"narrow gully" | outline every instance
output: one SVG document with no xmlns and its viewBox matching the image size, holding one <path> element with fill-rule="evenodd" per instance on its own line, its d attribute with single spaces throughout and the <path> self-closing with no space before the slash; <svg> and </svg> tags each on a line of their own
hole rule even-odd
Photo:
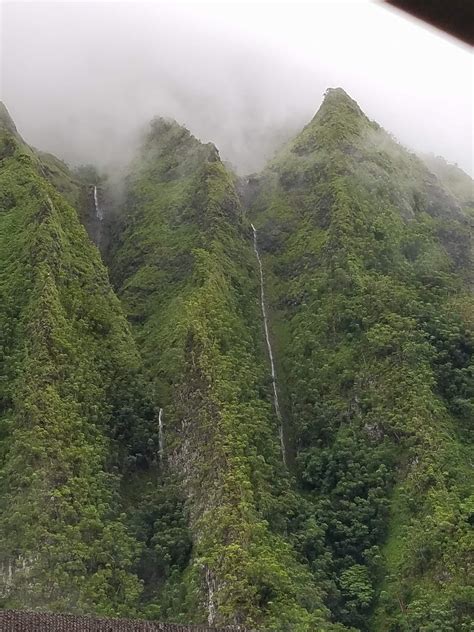
<svg viewBox="0 0 474 632">
<path fill-rule="evenodd" d="M 251 224 L 253 232 L 253 239 L 254 249 L 259 268 L 260 280 L 260 288 L 261 308 L 263 319 L 265 336 L 267 349 L 270 362 L 272 380 L 274 409 L 279 423 L 279 434 L 283 461 L 286 466 L 286 451 L 283 427 L 283 420 L 279 403 L 276 372 L 274 358 L 269 331 L 267 313 L 265 303 L 264 282 L 263 267 L 258 248 L 257 231 L 254 225 Z"/>
</svg>

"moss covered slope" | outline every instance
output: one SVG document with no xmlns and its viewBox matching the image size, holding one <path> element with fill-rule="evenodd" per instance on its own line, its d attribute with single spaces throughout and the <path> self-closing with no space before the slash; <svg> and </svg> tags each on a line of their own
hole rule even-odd
<svg viewBox="0 0 474 632">
<path fill-rule="evenodd" d="M 23 143 L 3 111 L 0 123 L 0 562 L 0 603 L 14 607 L 38 607 L 112 615 L 136 613 L 141 584 L 133 569 L 139 546 L 124 527 L 118 493 L 120 478 L 130 454 L 152 459 L 147 446 L 151 409 L 145 396 L 140 360 L 127 323 L 96 249 L 90 242 L 73 209 L 42 176 L 42 168 L 35 153 Z"/>
<path fill-rule="evenodd" d="M 201 143 L 175 122 L 155 119 L 119 190 L 108 192 L 116 205 L 105 223 L 94 217 L 93 186 L 100 184 L 95 169 L 81 168 L 73 175 L 63 162 L 25 146 L 6 110 L 0 107 L 0 605 L 116 615 L 135 615 L 187 623 L 242 624 L 263 632 L 332 632 L 350 630 L 385 632 L 457 632 L 469 629 L 472 594 L 469 586 L 472 514 L 472 421 L 474 417 L 472 208 L 468 177 L 438 163 L 434 173 L 372 121 L 342 89 L 329 90 L 317 115 L 245 189 L 224 166 L 214 145 Z M 257 228 L 287 451 L 283 464 L 260 303 L 260 282 L 250 218 Z M 79 220 L 100 241 L 120 303 L 110 286 L 106 269 Z"/>
<path fill-rule="evenodd" d="M 455 196 L 466 213 L 474 217 L 474 182 L 459 166 L 449 163 L 440 156 L 426 154 L 421 156 L 422 159 L 430 171 L 437 176 L 439 180 L 450 193 Z"/>
<path fill-rule="evenodd" d="M 301 631 L 335 629 L 327 622 L 328 612 L 322 604 L 322 589 L 298 560 L 288 537 L 295 503 L 281 459 L 276 421 L 271 408 L 269 369 L 267 365 L 259 303 L 258 277 L 252 245 L 252 230 L 242 213 L 231 174 L 224 169 L 214 145 L 203 145 L 177 124 L 159 119 L 153 123 L 142 152 L 128 178 L 124 223 L 114 241 L 117 245 L 110 261 L 115 281 L 163 405 L 164 446 L 163 455 L 170 471 L 179 477 L 186 498 L 194 544 L 192 557 L 180 583 L 182 595 L 168 610 L 169 618 L 179 615 L 194 622 L 241 623 L 263 630 L 286 630 Z"/>
<path fill-rule="evenodd" d="M 325 575 L 330 583 L 328 604 L 337 620 L 364 630 L 465 630 L 469 626 L 468 552 L 472 511 L 468 496 L 472 489 L 469 466 L 469 422 L 473 419 L 472 342 L 472 231 L 466 213 L 421 162 L 364 115 L 356 103 L 341 89 L 329 90 L 315 119 L 272 161 L 253 186 L 256 191 L 251 211 L 262 241 L 280 373 L 285 384 L 284 401 L 294 437 L 295 468 L 299 489 L 312 504 L 316 522 L 324 533 L 324 549 L 306 547 L 306 558 L 316 576 Z"/>
</svg>

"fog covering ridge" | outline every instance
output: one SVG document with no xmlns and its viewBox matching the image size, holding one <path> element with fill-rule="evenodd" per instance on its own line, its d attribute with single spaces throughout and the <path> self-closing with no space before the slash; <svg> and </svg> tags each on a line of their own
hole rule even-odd
<svg viewBox="0 0 474 632">
<path fill-rule="evenodd" d="M 220 148 L 222 158 L 242 174 L 260 170 L 278 147 L 297 133 L 314 114 L 328 85 L 344 85 L 370 116 L 395 133 L 402 143 L 422 151 L 439 153 L 468 171 L 472 171 L 471 60 L 462 47 L 371 3 L 347 4 L 341 12 L 336 3 L 281 5 L 264 4 L 173 6 L 163 3 L 98 3 L 9 3 L 2 6 L 1 92 L 27 142 L 74 164 L 89 163 L 112 167 L 125 164 L 137 149 L 139 135 L 155 115 L 176 118 L 204 142 L 211 140 Z"/>
</svg>

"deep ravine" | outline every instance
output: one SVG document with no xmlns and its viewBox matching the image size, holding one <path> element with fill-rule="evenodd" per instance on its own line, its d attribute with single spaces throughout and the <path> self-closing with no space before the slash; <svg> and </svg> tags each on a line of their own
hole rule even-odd
<svg viewBox="0 0 474 632">
<path fill-rule="evenodd" d="M 285 465 L 287 464 L 283 417 L 282 416 L 278 396 L 277 379 L 273 351 L 269 333 L 268 320 L 265 302 L 264 282 L 263 267 L 258 248 L 257 230 L 252 223 L 253 239 L 254 249 L 259 268 L 260 282 L 260 298 L 266 343 L 270 363 L 272 380 L 273 396 L 274 409 L 279 423 L 279 434 L 283 461 Z"/>
</svg>

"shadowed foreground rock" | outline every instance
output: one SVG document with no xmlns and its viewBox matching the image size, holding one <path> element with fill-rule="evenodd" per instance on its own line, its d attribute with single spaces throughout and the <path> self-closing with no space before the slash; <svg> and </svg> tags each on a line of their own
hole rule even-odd
<svg viewBox="0 0 474 632">
<path fill-rule="evenodd" d="M 220 628 L 162 623 L 135 620 L 115 619 L 103 619 L 81 616 L 32 612 L 25 612 L 10 610 L 0 611 L 0 632 L 246 632 L 243 627 L 235 626 Z"/>
</svg>

